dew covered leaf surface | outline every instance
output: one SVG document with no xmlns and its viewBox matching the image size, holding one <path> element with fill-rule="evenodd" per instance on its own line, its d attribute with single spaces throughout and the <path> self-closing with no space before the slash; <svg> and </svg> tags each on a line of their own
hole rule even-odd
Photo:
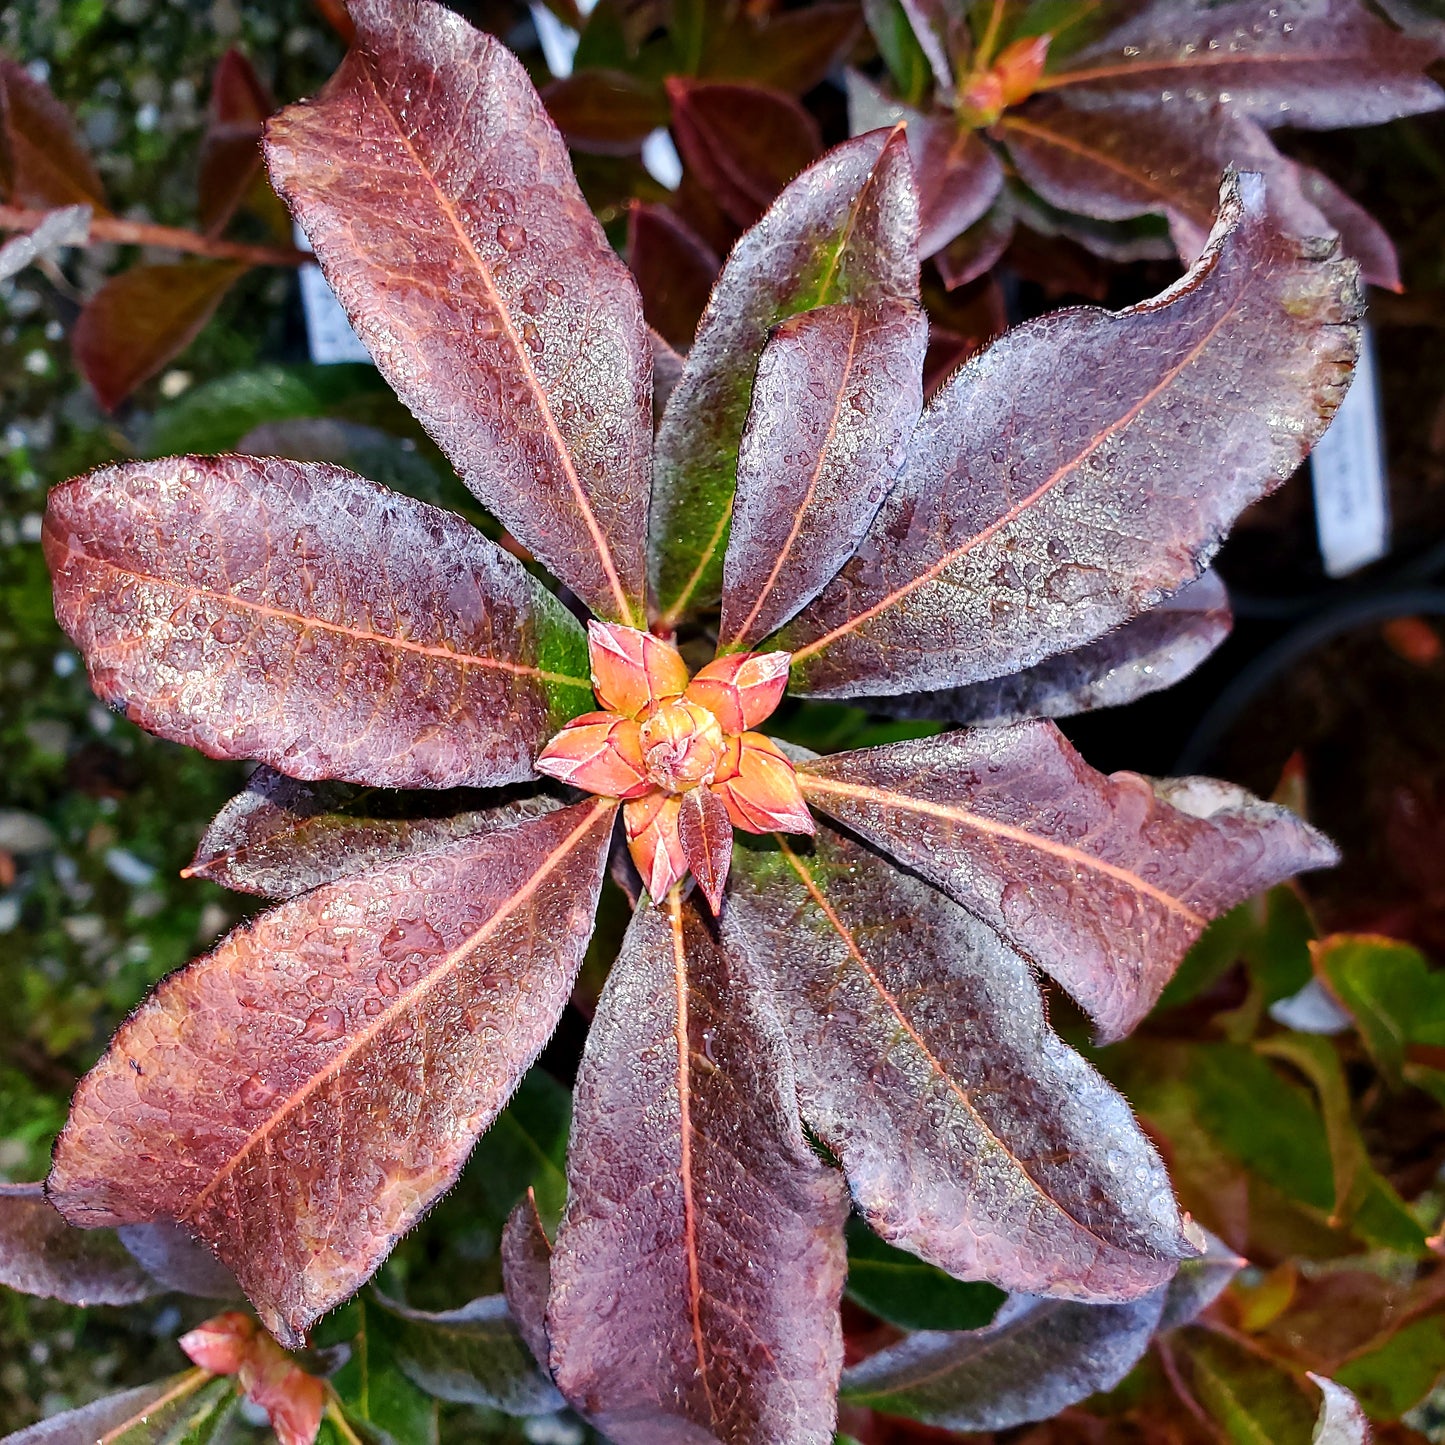
<svg viewBox="0 0 1445 1445">
<path fill-rule="evenodd" d="M 651 426 L 651 353 L 636 287 L 577 187 L 565 146 L 521 66 L 502 44 L 430 0 L 353 0 L 358 41 L 319 98 L 283 111 L 267 127 L 266 151 L 272 179 L 306 231 L 323 270 L 382 373 L 435 439 L 483 504 L 598 615 L 635 624 L 641 617 Z"/>
<path fill-rule="evenodd" d="M 872 303 L 885 299 L 918 301 L 917 206 L 903 133 L 874 132 L 836 146 L 788 186 L 763 218 L 733 248 L 713 293 L 659 429 L 650 531 L 650 568 L 657 605 L 672 619 L 719 598 L 740 445 L 752 398 L 754 374 L 771 328 L 791 315 L 836 302 Z"/>
<path fill-rule="evenodd" d="M 1045 77 L 1041 87 L 1061 90 L 1079 109 L 1108 105 L 1158 112 L 1160 108 L 1200 114 L 1216 105 L 1267 124 L 1325 128 L 1379 124 L 1400 116 L 1437 108 L 1445 96 L 1422 72 L 1441 52 L 1431 41 L 1404 36 L 1354 0 L 1151 0 L 1094 43 L 1073 53 L 1057 73 Z"/>
<path fill-rule="evenodd" d="M 234 457 L 169 459 L 107 467 L 52 491 L 42 537 L 54 579 L 57 617 L 84 655 L 95 692 L 144 728 L 217 757 L 256 759 L 290 775 L 405 787 L 495 785 L 530 778 L 535 755 L 560 722 L 591 705 L 585 639 L 574 619 L 517 562 L 455 515 L 408 499 L 331 465 Z"/>
<path fill-rule="evenodd" d="M 846 1201 L 840 1176 L 814 1157 L 798 1123 L 787 1043 L 766 997 L 715 938 L 695 903 L 678 904 L 675 893 L 662 909 L 645 901 L 636 913 L 594 1021 L 577 1087 L 568 1203 L 552 1260 L 552 1292 L 547 1315 L 554 1373 L 564 1394 L 618 1445 L 725 1440 L 745 1445 L 830 1441 L 842 1347 L 837 1309 L 846 1273 L 843 1235 Z"/>
<path fill-rule="evenodd" d="M 1020 326 L 964 365 L 935 395 L 920 422 L 905 470 L 854 557 L 814 601 L 778 634 L 774 644 L 794 653 L 794 688 L 814 695 L 847 696 L 939 689 L 1005 675 L 1093 641 L 1196 578 L 1240 510 L 1287 478 L 1325 427 L 1344 393 L 1356 353 L 1361 302 L 1354 266 L 1280 233 L 1267 216 L 1261 179 L 1244 174 L 1225 186 L 1220 219 L 1203 258 L 1183 280 L 1152 300 L 1117 314 L 1085 308 L 1061 311 Z"/>
<path fill-rule="evenodd" d="M 991 1326 L 975 1331 L 920 1331 L 848 1369 L 841 1392 L 847 1401 L 957 1430 L 999 1430 L 1052 1417 L 1096 1392 L 1116 1387 L 1143 1354 L 1160 1319 L 1164 1293 L 1162 1289 L 1128 1303 L 1105 1305 L 1014 1296 Z"/>
<path fill-rule="evenodd" d="M 1096 1300 L 1133 1298 L 1168 1280 L 1178 1259 L 1196 1252 L 1187 1240 L 1163 1165 L 1119 1094 L 1048 1028 L 1035 977 L 1024 960 L 958 904 L 849 838 L 823 826 L 807 852 L 776 838 L 777 849 L 738 847 L 723 928 L 728 946 L 771 979 L 796 1067 L 802 1116 L 843 1165 L 856 1203 L 879 1236 L 964 1279 L 986 1279 L 1005 1289 Z"/>
<path fill-rule="evenodd" d="M 483 807 L 436 816 L 408 815 L 400 798 L 342 783 L 304 783 L 262 765 L 251 775 L 244 790 L 228 802 L 207 828 L 184 875 L 208 879 L 235 890 L 283 900 L 344 876 L 362 872 L 404 854 L 419 852 L 455 839 L 481 836 L 550 812 L 561 805 L 548 794 L 534 793 Z M 462 797 L 487 796 L 463 792 Z"/>
<path fill-rule="evenodd" d="M 854 551 L 902 466 L 922 405 L 922 371 L 929 327 L 922 311 L 911 303 L 884 299 L 873 306 L 837 304 L 794 316 L 776 327 L 761 356 L 738 460 L 737 490 L 724 566 L 720 639 L 724 649 L 747 648 L 777 628 L 817 594 Z"/>
<path fill-rule="evenodd" d="M 1210 919 L 1297 871 L 1334 862 L 1335 852 L 1326 839 L 1283 807 L 1261 802 L 1237 787 L 1202 779 L 1155 784 L 1136 773 L 1102 774 L 1089 767 L 1053 724 L 1037 720 L 1008 727 L 971 729 L 828 756 L 802 765 L 799 780 L 810 803 L 953 896 L 1068 989 L 1110 1039 L 1129 1031 L 1153 1005 L 1177 964 Z"/>
<path fill-rule="evenodd" d="M 937 692 L 863 699 L 861 706 L 896 717 L 944 719 L 955 723 L 996 726 L 1035 717 L 1062 717 L 1124 704 L 1167 687 L 1192 673 L 1228 636 L 1233 620 L 1223 584 L 1212 569 L 1166 600 L 1086 646 L 1047 659 L 1023 671 L 992 680 Z"/>
<path fill-rule="evenodd" d="M 464 839 L 321 888 L 265 913 L 164 983 L 118 1032 L 104 1058 L 78 1088 L 49 1183 L 52 1199 L 75 1224 L 120 1224 L 171 1218 L 211 1245 L 235 1274 L 271 1332 L 294 1346 L 316 1317 L 355 1290 L 459 1171 L 479 1133 L 490 1124 L 550 1034 L 569 995 L 591 930 L 616 804 L 595 799 L 484 838 Z"/>
</svg>

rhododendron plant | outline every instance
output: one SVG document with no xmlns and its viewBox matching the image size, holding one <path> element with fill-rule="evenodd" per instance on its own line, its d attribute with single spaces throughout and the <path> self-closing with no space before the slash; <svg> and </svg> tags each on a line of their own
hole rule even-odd
<svg viewBox="0 0 1445 1445">
<path fill-rule="evenodd" d="M 1035 969 L 1050 973 L 1112 1039 L 1140 1020 L 1210 916 L 1333 851 L 1297 817 L 1222 783 L 1095 773 L 1043 717 L 1150 690 L 1219 640 L 1225 609 L 1205 566 L 1238 512 L 1291 474 L 1340 402 L 1354 360 L 1359 301 L 1354 265 L 1273 225 L 1259 176 L 1229 176 L 1204 254 L 1178 285 L 1128 312 L 1067 311 L 1018 328 L 959 370 L 923 407 L 917 199 L 905 133 L 886 129 L 848 140 L 798 176 L 730 255 L 653 437 L 654 350 L 632 281 L 578 191 L 563 143 L 511 54 L 429 0 L 356 0 L 357 43 L 326 91 L 269 122 L 269 170 L 382 372 L 515 542 L 505 551 L 459 518 L 329 465 L 230 455 L 112 465 L 54 490 L 44 526 L 59 613 L 103 698 L 152 732 L 261 767 L 204 838 L 190 872 L 283 900 L 158 986 L 77 1090 L 47 1191 L 76 1226 L 174 1221 L 215 1251 L 284 1345 L 358 1288 L 449 1184 L 549 1038 L 577 980 L 610 858 L 638 901 L 597 1007 L 576 1085 L 565 1210 L 552 1241 L 524 1204 L 503 1245 L 515 1322 L 566 1400 L 616 1441 L 827 1442 L 843 1356 L 839 1314 L 848 1198 L 878 1234 L 963 1278 L 1080 1304 L 1152 1299 L 1200 1245 L 1125 1100 L 1048 1026 Z M 819 758 L 761 732 L 786 688 L 796 697 L 870 697 L 994 724 Z M 511 788 L 483 806 L 360 815 L 334 807 L 338 783 L 385 789 Z"/>
</svg>

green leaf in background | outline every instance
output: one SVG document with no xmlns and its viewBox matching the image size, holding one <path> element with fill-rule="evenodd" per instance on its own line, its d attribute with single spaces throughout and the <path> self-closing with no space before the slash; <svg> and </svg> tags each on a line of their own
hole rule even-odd
<svg viewBox="0 0 1445 1445">
<path fill-rule="evenodd" d="M 1445 1318 L 1436 1313 L 1403 1326 L 1378 1347 L 1355 1357 L 1334 1373 L 1338 1382 L 1353 1391 L 1372 1418 L 1391 1422 L 1422 1402 L 1445 1380 Z"/>
<path fill-rule="evenodd" d="M 77 1445 L 83 1441 L 104 1441 L 106 1445 L 210 1445 L 221 1438 L 237 1403 L 235 1380 L 194 1369 L 163 1381 L 102 1398 L 85 1406 L 53 1416 L 6 1438 L 6 1445 Z"/>
<path fill-rule="evenodd" d="M 1326 1125 L 1305 1091 L 1289 1082 L 1254 1051 L 1234 1043 L 1202 1044 L 1188 1051 L 1187 1080 L 1196 1097 L 1199 1119 L 1215 1139 L 1244 1165 L 1287 1194 L 1328 1215 L 1335 1207 L 1336 1172 Z M 1407 1253 L 1421 1253 L 1425 1236 L 1386 1181 L 1364 1159 L 1358 1170 L 1359 1203 L 1352 1226 L 1361 1238 Z"/>
<path fill-rule="evenodd" d="M 899 0 L 864 0 L 863 10 L 867 24 L 892 79 L 894 92 L 907 104 L 916 106 L 925 101 L 934 80 L 928 61 Z"/>
<path fill-rule="evenodd" d="M 1170 1337 L 1172 1351 L 1182 1369 L 1193 1396 L 1231 1445 L 1310 1445 L 1318 1410 L 1301 1384 L 1271 1361 L 1254 1353 L 1233 1339 L 1192 1325 Z"/>
<path fill-rule="evenodd" d="M 467 1169 L 485 1195 L 498 1234 L 508 1214 L 529 1187 L 534 1190 L 539 1213 L 550 1238 L 555 1233 L 566 1197 L 565 1158 L 570 1125 L 571 1095 L 567 1089 L 539 1067 L 528 1072 L 505 1110 L 482 1139 Z"/>
<path fill-rule="evenodd" d="M 1434 969 L 1417 949 L 1394 940 L 1370 935 L 1339 935 L 1323 940 L 1316 949 L 1316 962 L 1325 981 L 1354 1019 L 1366 1048 L 1388 1081 L 1397 1088 L 1402 1082 L 1407 1046 L 1412 1043 L 1445 1047 L 1445 970 Z"/>
<path fill-rule="evenodd" d="M 330 1379 L 348 1423 L 377 1445 L 434 1445 L 438 1438 L 435 1402 L 404 1373 L 398 1358 L 398 1328 L 394 1317 L 367 1294 L 361 1294 L 326 1319 L 317 1329 L 317 1343 L 322 1346 L 346 1345 L 349 1357 Z"/>
<path fill-rule="evenodd" d="M 385 1312 L 397 1360 L 415 1386 L 440 1399 L 490 1407 L 514 1415 L 550 1414 L 564 1407 L 564 1401 L 537 1364 L 509 1314 L 505 1297 L 498 1295 L 476 1299 L 456 1310 L 425 1313 L 377 1296 L 373 1313 Z"/>
<path fill-rule="evenodd" d="M 1161 996 L 1155 1012 L 1185 1004 L 1206 990 L 1237 961 L 1245 961 L 1266 1005 L 1296 993 L 1312 978 L 1310 943 L 1318 934 L 1300 893 L 1288 882 L 1242 904 L 1212 922 L 1185 957 Z"/>
<path fill-rule="evenodd" d="M 882 1320 L 908 1330 L 964 1330 L 982 1327 L 990 1322 L 1007 1295 L 988 1283 L 960 1281 L 906 1251 L 894 1248 L 882 1240 L 856 1215 L 847 1225 L 848 1266 L 847 1295 Z"/>
<path fill-rule="evenodd" d="M 377 425 L 400 414 L 404 422 L 386 429 L 414 435 L 415 428 L 373 367 L 360 363 L 335 365 L 265 365 L 223 376 L 198 386 L 156 412 L 144 441 L 144 455 L 159 456 L 186 453 L 217 453 L 234 450 L 241 437 L 258 425 L 299 417 L 340 416 Z"/>
</svg>

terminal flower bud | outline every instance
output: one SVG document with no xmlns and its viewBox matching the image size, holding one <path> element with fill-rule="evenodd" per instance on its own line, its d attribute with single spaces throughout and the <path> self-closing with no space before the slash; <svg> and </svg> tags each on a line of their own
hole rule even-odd
<svg viewBox="0 0 1445 1445">
<path fill-rule="evenodd" d="M 656 786 L 668 792 L 678 793 L 712 780 L 726 750 L 723 730 L 713 713 L 699 704 L 683 698 L 663 701 L 640 726 L 640 743 L 648 779 Z"/>
<path fill-rule="evenodd" d="M 793 765 L 772 740 L 761 734 L 748 732 L 730 741 L 727 777 L 714 785 L 713 791 L 721 799 L 734 826 L 753 833 L 784 832 L 813 834 L 815 826 L 804 800 Z"/>
<path fill-rule="evenodd" d="M 593 712 L 574 719 L 549 741 L 534 764 L 536 771 L 588 792 L 627 799 L 641 796 L 654 786 L 647 777 L 637 721 L 609 712 Z"/>
<path fill-rule="evenodd" d="M 651 706 L 666 698 L 681 695 L 688 683 L 688 669 L 675 648 L 648 633 L 618 624 L 608 624 L 593 620 L 588 623 L 589 656 L 594 692 L 605 710 L 640 719 Z"/>
<path fill-rule="evenodd" d="M 642 877 L 650 897 L 656 900 L 664 897 L 671 886 L 686 876 L 688 869 L 679 834 L 680 796 L 655 791 L 643 797 L 626 803 L 624 807 L 624 823 L 630 853 Z"/>
<path fill-rule="evenodd" d="M 736 654 L 718 659 L 702 668 L 687 686 L 685 697 L 709 709 L 717 719 L 725 734 L 732 736 L 755 727 L 773 713 L 782 699 L 788 681 L 790 654 L 782 651 L 763 654 Z"/>
</svg>

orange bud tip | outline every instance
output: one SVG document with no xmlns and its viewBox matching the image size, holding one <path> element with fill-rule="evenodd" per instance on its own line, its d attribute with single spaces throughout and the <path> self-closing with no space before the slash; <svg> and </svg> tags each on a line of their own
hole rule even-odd
<svg viewBox="0 0 1445 1445">
<path fill-rule="evenodd" d="M 591 713 L 572 721 L 547 743 L 533 765 L 537 772 L 587 792 L 626 799 L 638 797 L 651 790 L 641 747 L 639 726 L 634 720 L 609 713 Z"/>
<path fill-rule="evenodd" d="M 178 1342 L 182 1350 L 195 1365 L 216 1375 L 232 1375 L 238 1373 L 250 1357 L 258 1327 L 252 1318 L 238 1312 L 228 1312 L 211 1319 L 180 1337 Z"/>
<path fill-rule="evenodd" d="M 757 726 L 775 711 L 786 691 L 792 654 L 779 651 L 759 654 L 735 654 L 717 659 L 700 670 L 687 688 L 686 696 L 713 712 L 725 734 L 732 735 Z"/>
<path fill-rule="evenodd" d="M 682 799 L 659 792 L 654 793 L 627 803 L 624 808 L 624 824 L 631 856 L 653 901 L 661 901 L 672 886 L 686 875 L 687 865 L 677 828 Z"/>
<path fill-rule="evenodd" d="M 734 826 L 752 833 L 785 832 L 812 835 L 817 829 L 805 802 L 793 765 L 772 740 L 760 734 L 746 733 L 740 737 L 735 775 L 714 784 L 712 790 L 722 801 Z"/>
<path fill-rule="evenodd" d="M 674 647 L 651 634 L 619 624 L 602 623 L 594 620 L 588 623 L 589 656 L 594 690 L 599 701 L 609 710 L 636 719 L 659 700 L 680 695 L 687 686 L 687 667 Z"/>
</svg>

